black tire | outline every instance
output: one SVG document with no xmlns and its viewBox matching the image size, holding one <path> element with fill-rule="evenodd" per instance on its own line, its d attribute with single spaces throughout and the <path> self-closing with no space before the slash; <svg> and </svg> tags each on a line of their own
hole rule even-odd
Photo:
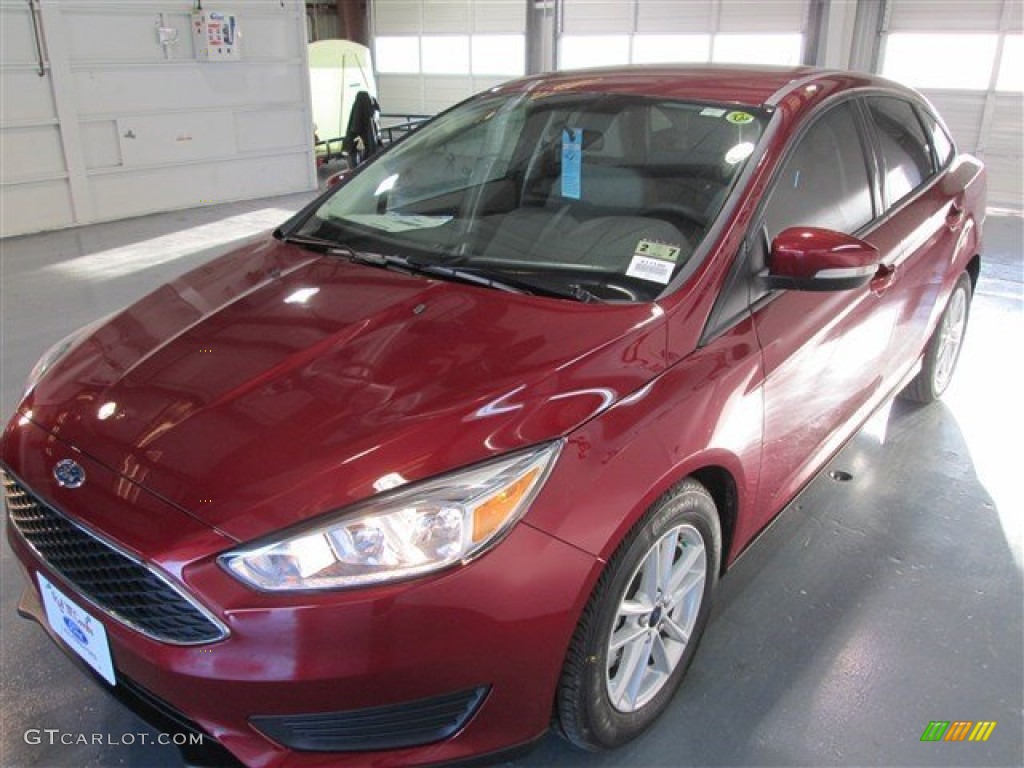
<svg viewBox="0 0 1024 768">
<path fill-rule="evenodd" d="M 721 529 L 716 507 L 708 491 L 693 479 L 688 478 L 660 497 L 619 546 L 605 568 L 582 615 L 567 654 L 556 697 L 556 727 L 570 743 L 587 750 L 612 749 L 632 740 L 653 723 L 669 704 L 693 658 L 706 625 L 721 558 Z M 646 583 L 648 557 L 658 544 L 671 554 L 672 566 L 667 570 L 674 575 L 685 573 L 694 586 L 685 591 L 664 590 L 686 596 L 673 603 L 674 597 L 645 616 L 623 618 L 627 597 L 631 606 L 639 605 L 647 596 L 640 583 Z M 610 690 L 638 674 L 640 679 L 660 679 L 659 687 L 651 686 L 647 700 L 636 697 L 631 710 L 625 694 L 614 704 Z M 665 662 L 666 672 L 658 672 L 653 643 L 663 649 L 672 647 L 672 654 L 681 653 L 673 667 Z M 660 628 L 667 622 L 676 631 L 683 616 L 694 622 L 685 644 Z M 612 633 L 647 632 L 645 641 L 630 641 L 617 650 L 611 650 Z M 627 655 L 645 661 L 632 664 L 633 672 L 626 672 Z M 703 580 L 699 582 L 701 570 L 697 543 L 703 543 Z M 695 595 L 698 582 L 702 591 Z M 621 681 L 611 679 L 623 674 Z"/>
<path fill-rule="evenodd" d="M 948 386 L 951 379 L 961 352 L 968 322 L 972 295 L 972 286 L 969 275 L 965 272 L 960 275 L 937 326 L 926 347 L 921 370 L 900 394 L 901 398 L 920 403 L 930 403 L 940 398 Z M 948 346 L 951 327 L 956 324 L 960 325 L 955 349 L 950 351 Z M 962 306 L 962 323 L 959 318 L 959 306 Z"/>
</svg>

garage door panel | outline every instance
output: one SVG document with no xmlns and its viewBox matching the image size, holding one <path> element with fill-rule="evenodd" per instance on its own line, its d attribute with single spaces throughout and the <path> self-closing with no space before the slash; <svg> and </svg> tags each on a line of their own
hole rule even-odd
<svg viewBox="0 0 1024 768">
<path fill-rule="evenodd" d="M 806 0 L 761 0 L 757 3 L 746 0 L 722 0 L 719 21 L 719 31 L 723 33 L 758 33 L 803 31 L 807 5 Z"/>
<path fill-rule="evenodd" d="M 154 104 L 153 93 L 154 83 L 151 71 L 146 69 L 92 70 L 74 73 L 74 90 L 79 112 L 82 116 L 101 116 L 138 110 L 141 103 L 159 106 L 161 112 L 185 109 L 239 106 L 270 101 L 293 102 L 303 94 L 304 85 L 297 67 L 287 63 L 247 62 L 244 78 L 239 78 L 237 69 L 232 64 L 183 66 L 165 69 L 160 75 L 160 99 Z"/>
<path fill-rule="evenodd" d="M 56 112 L 49 77 L 40 77 L 35 70 L 7 70 L 2 73 L 4 86 L 3 107 L 0 111 L 0 122 L 6 125 L 37 121 L 56 120 Z"/>
<path fill-rule="evenodd" d="M 255 110 L 234 113 L 234 125 L 237 150 L 242 153 L 246 152 L 301 148 L 308 143 L 311 129 L 303 124 L 303 113 L 298 110 Z"/>
<path fill-rule="evenodd" d="M 998 31 L 1003 4 L 1003 0 L 972 0 L 968 3 L 958 0 L 900 0 L 891 4 L 891 10 L 888 31 L 922 32 L 937 31 Z"/>
<path fill-rule="evenodd" d="M 471 30 L 470 13 L 470 5 L 464 1 L 433 0 L 423 11 L 422 28 L 425 34 L 466 34 Z"/>
<path fill-rule="evenodd" d="M 420 114 L 424 112 L 422 101 L 422 86 L 420 77 L 413 75 L 393 75 L 379 74 L 377 80 L 382 112 L 386 114 Z"/>
<path fill-rule="evenodd" d="M 164 60 L 163 46 L 158 43 L 156 28 L 160 23 L 160 16 L 155 7 L 138 9 L 119 8 L 116 14 L 104 10 L 76 7 L 66 9 L 64 15 L 66 36 L 69 56 L 72 62 L 111 61 L 149 61 L 156 62 Z M 118 35 L 117 45 L 111 45 L 110 38 L 112 33 Z"/>
<path fill-rule="evenodd" d="M 0 156 L 4 160 L 0 167 L 0 183 L 45 176 L 62 175 L 66 170 L 59 128 L 56 124 L 9 129 L 0 134 Z"/>
<path fill-rule="evenodd" d="M 116 120 L 85 121 L 81 127 L 81 134 L 85 163 L 88 170 L 116 167 L 121 165 L 122 161 L 119 137 Z"/>
<path fill-rule="evenodd" d="M 950 91 L 934 91 L 928 90 L 922 92 L 934 106 L 945 121 L 961 151 L 973 152 L 979 141 L 979 132 L 983 115 L 985 98 L 983 93 Z"/>
<path fill-rule="evenodd" d="M 396 49 L 410 54 L 387 63 L 381 55 L 376 63 L 391 71 L 377 74 L 379 100 L 384 114 L 431 114 L 443 110 L 485 88 L 525 73 L 525 52 L 527 0 L 379 0 L 372 3 L 374 44 L 384 38 L 404 37 Z M 600 0 L 601 7 L 624 6 L 617 0 Z"/>
<path fill-rule="evenodd" d="M 567 0 L 564 5 L 564 16 L 563 33 L 568 35 L 581 34 L 627 34 L 632 30 L 634 13 L 633 4 L 614 0 Z"/>
<path fill-rule="evenodd" d="M 1009 155 L 1022 155 L 1022 136 L 1024 136 L 1024 118 L 1021 113 L 1024 108 L 1024 97 L 1020 94 L 1000 94 L 996 96 L 990 135 L 987 144 L 987 152 Z"/>
<path fill-rule="evenodd" d="M 278 58 L 289 59 L 299 57 L 301 53 L 298 48 L 299 40 L 295 34 L 289 34 L 290 30 L 287 20 L 273 15 L 268 15 L 240 12 L 239 21 L 241 33 L 240 40 L 241 54 L 243 61 L 257 52 L 260 59 Z"/>
<path fill-rule="evenodd" d="M 703 34 L 711 29 L 713 21 L 713 8 L 711 2 L 653 2 L 649 0 L 640 2 L 637 13 L 637 31 L 642 34 Z"/>
<path fill-rule="evenodd" d="M 74 222 L 69 183 L 65 180 L 50 181 L 3 186 L 0 190 L 0 237 L 67 226 Z"/>
<path fill-rule="evenodd" d="M 32 66 L 38 64 L 38 59 L 34 41 L 34 33 L 27 3 L 19 7 L 0 5 L 0 63 L 5 67 L 21 65 Z"/>
<path fill-rule="evenodd" d="M 505 0 L 477 0 L 473 17 L 472 28 L 474 32 L 496 34 L 506 33 L 513 34 L 523 34 L 526 26 L 526 2 L 509 2 Z"/>
<path fill-rule="evenodd" d="M 1008 24 L 1007 31 L 1014 34 L 1021 34 L 1024 30 L 1024 3 L 1018 1 L 1010 3 L 1008 15 Z"/>
<path fill-rule="evenodd" d="M 411 2 L 404 0 L 374 0 L 373 7 L 376 35 L 394 35 L 419 34 L 422 26 L 422 4 L 417 1 Z"/>
<path fill-rule="evenodd" d="M 438 112 L 472 95 L 473 91 L 471 83 L 468 78 L 456 76 L 450 77 L 437 76 L 433 77 L 425 76 L 423 80 L 423 94 L 425 113 L 432 114 Z"/>
<path fill-rule="evenodd" d="M 1020 154 L 1004 155 L 990 152 L 986 154 L 985 159 L 988 175 L 988 199 L 989 205 L 1000 207 L 1007 207 L 1019 210 L 1024 199 L 1024 167 Z"/>
<path fill-rule="evenodd" d="M 211 202 L 221 202 L 270 196 L 292 192 L 305 188 L 308 159 L 304 154 L 289 154 L 275 157 L 240 158 L 227 161 L 173 166 L 129 173 L 116 172 L 90 176 L 89 183 L 93 196 L 97 219 L 108 219 L 190 207 Z M 239 179 L 246 179 L 244 190 L 239 185 Z"/>
<path fill-rule="evenodd" d="M 202 159 L 212 159 L 236 154 L 233 116 L 230 111 L 208 112 L 175 113 L 165 112 L 160 114 L 122 117 L 117 120 L 118 132 L 122 138 L 121 144 L 125 166 L 134 166 L 195 161 Z"/>
</svg>

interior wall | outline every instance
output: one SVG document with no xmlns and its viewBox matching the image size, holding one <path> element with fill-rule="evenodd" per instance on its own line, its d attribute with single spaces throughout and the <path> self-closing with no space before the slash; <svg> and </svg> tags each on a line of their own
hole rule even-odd
<svg viewBox="0 0 1024 768">
<path fill-rule="evenodd" d="M 197 61 L 191 31 L 193 2 L 169 0 L 148 3 L 87 0 L 47 0 L 32 7 L 24 1 L 0 0 L 0 86 L 4 95 L 0 119 L 0 237 L 161 211 L 316 189 L 306 43 L 306 15 L 303 0 L 234 0 L 229 7 L 206 2 L 206 11 L 228 11 L 237 15 L 239 59 L 227 61 Z"/>
</svg>

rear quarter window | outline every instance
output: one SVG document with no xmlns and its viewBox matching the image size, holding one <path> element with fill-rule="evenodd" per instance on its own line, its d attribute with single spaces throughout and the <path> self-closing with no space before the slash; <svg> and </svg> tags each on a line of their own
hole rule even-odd
<svg viewBox="0 0 1024 768">
<path fill-rule="evenodd" d="M 954 151 L 952 142 L 945 130 L 932 113 L 920 107 L 918 112 L 930 138 L 935 157 L 936 165 L 935 169 L 938 170 L 945 167 L 951 159 Z"/>
</svg>

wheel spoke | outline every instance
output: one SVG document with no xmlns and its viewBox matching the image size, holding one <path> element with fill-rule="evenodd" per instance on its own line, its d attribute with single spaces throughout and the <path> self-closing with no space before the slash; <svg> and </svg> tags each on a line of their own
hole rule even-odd
<svg viewBox="0 0 1024 768">
<path fill-rule="evenodd" d="M 689 633 L 685 630 L 670 616 L 667 615 L 663 618 L 661 626 L 670 640 L 680 643 L 685 646 L 688 642 L 690 638 Z"/>
<path fill-rule="evenodd" d="M 642 639 L 650 630 L 646 627 L 638 627 L 634 625 L 627 625 L 613 634 L 609 646 L 609 651 L 615 651 L 625 646 L 635 644 L 638 640 L 642 643 Z"/>
<path fill-rule="evenodd" d="M 653 638 L 653 642 L 650 654 L 653 670 L 667 677 L 673 672 L 674 665 L 669 656 L 663 640 L 660 635 L 655 634 Z"/>
<path fill-rule="evenodd" d="M 649 614 L 653 609 L 653 603 L 649 602 L 644 595 L 637 595 L 635 600 L 624 600 L 620 605 L 617 614 L 619 618 L 627 618 Z"/>
<path fill-rule="evenodd" d="M 658 588 L 661 593 L 665 594 L 669 592 L 669 583 L 673 575 L 673 565 L 678 546 L 680 530 L 678 528 L 662 539 L 659 545 L 659 569 Z"/>
<path fill-rule="evenodd" d="M 691 571 L 683 581 L 678 589 L 673 595 L 673 604 L 680 604 L 690 592 L 695 588 L 703 584 L 705 577 L 703 571 Z"/>
<path fill-rule="evenodd" d="M 628 678 L 624 694 L 629 705 L 635 709 L 637 705 L 643 681 L 648 673 L 648 664 L 651 654 L 651 640 L 653 633 L 647 635 L 642 643 L 637 643 L 634 647 L 636 651 L 634 655 L 635 659 L 629 671 Z"/>
<path fill-rule="evenodd" d="M 669 595 L 674 595 L 679 589 L 683 581 L 697 562 L 700 557 L 704 554 L 703 548 L 699 546 L 689 546 L 684 551 L 684 556 L 676 566 L 673 575 L 665 592 Z"/>
<path fill-rule="evenodd" d="M 660 560 L 657 547 L 655 547 L 647 555 L 641 567 L 641 580 L 638 592 L 634 599 L 641 596 L 652 605 L 657 601 L 659 581 L 659 572 Z"/>
</svg>

